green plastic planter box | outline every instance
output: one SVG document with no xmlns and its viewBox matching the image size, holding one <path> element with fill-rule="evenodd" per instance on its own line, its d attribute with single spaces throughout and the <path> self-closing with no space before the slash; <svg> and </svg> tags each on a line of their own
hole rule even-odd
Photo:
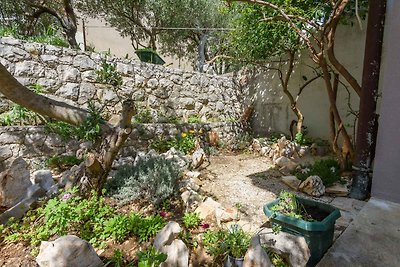
<svg viewBox="0 0 400 267">
<path fill-rule="evenodd" d="M 165 61 L 154 51 L 150 49 L 139 49 L 135 51 L 135 52 L 141 61 L 144 62 L 156 64 L 161 65 L 165 64 Z"/>
<path fill-rule="evenodd" d="M 338 209 L 330 205 L 312 200 L 297 197 L 297 200 L 302 204 L 310 207 L 314 207 L 329 214 L 326 218 L 318 222 L 310 222 L 283 215 L 283 214 L 271 211 L 271 208 L 280 201 L 276 200 L 264 206 L 264 212 L 270 219 L 273 224 L 277 224 L 282 227 L 282 231 L 293 234 L 303 236 L 308 244 L 310 250 L 311 256 L 306 266 L 315 266 L 320 260 L 331 245 L 333 241 L 334 229 L 335 222 L 341 215 Z"/>
</svg>

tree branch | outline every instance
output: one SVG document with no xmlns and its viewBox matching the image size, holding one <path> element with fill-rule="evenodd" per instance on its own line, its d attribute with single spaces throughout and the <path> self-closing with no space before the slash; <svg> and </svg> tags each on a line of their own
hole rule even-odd
<svg viewBox="0 0 400 267">
<path fill-rule="evenodd" d="M 57 101 L 36 93 L 30 90 L 17 81 L 0 62 L 0 92 L 8 99 L 15 103 L 25 107 L 41 115 L 49 117 L 58 120 L 66 122 L 73 125 L 78 126 L 86 120 L 89 114 L 86 110 L 70 105 L 66 103 Z"/>
</svg>

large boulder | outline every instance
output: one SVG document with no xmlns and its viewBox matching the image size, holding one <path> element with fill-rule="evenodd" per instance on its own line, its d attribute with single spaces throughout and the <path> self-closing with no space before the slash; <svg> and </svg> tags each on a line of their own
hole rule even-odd
<svg viewBox="0 0 400 267">
<path fill-rule="evenodd" d="M 259 233 L 261 245 L 267 247 L 271 249 L 286 259 L 292 267 L 305 267 L 311 255 L 306 241 L 304 237 L 300 236 L 293 235 L 288 233 L 282 232 L 276 233 L 278 234 L 273 233 L 272 229 L 266 228 Z"/>
<path fill-rule="evenodd" d="M 13 161 L 10 167 L 6 170 L 0 174 L 0 205 L 8 208 L 12 207 L 26 197 L 27 191 L 32 184 L 30 180 L 30 175 L 28 165 L 25 160 L 20 157 Z"/>
<path fill-rule="evenodd" d="M 27 190 L 26 197 L 15 205 L 4 212 L 0 214 L 0 224 L 6 224 L 9 219 L 12 218 L 18 219 L 22 218 L 27 211 L 32 207 L 38 198 L 43 196 L 47 193 L 46 192 L 41 186 L 37 184 L 32 184 Z"/>
<path fill-rule="evenodd" d="M 249 249 L 248 249 L 244 258 L 243 267 L 274 267 L 274 266 L 270 260 L 268 255 L 264 248 L 261 246 L 260 239 L 260 235 L 256 235 L 252 237 Z"/>
<path fill-rule="evenodd" d="M 54 184 L 54 182 L 52 174 L 50 170 L 38 170 L 32 173 L 32 175 L 31 180 L 32 184 L 39 184 L 44 190 L 48 191 Z"/>
<path fill-rule="evenodd" d="M 96 253 L 91 244 L 73 235 L 68 235 L 59 238 L 52 242 L 42 241 L 39 254 L 36 259 L 36 261 L 40 267 L 98 267 L 103 266 L 103 263 Z"/>
<path fill-rule="evenodd" d="M 167 254 L 168 257 L 167 257 L 166 261 L 161 264 L 160 267 L 188 267 L 189 265 L 189 250 L 185 244 L 182 240 L 177 239 L 172 241 L 173 242 L 169 245 L 163 246 L 160 250 L 160 252 Z"/>
<path fill-rule="evenodd" d="M 181 231 L 181 228 L 177 222 L 171 221 L 156 235 L 153 245 L 157 250 L 161 250 L 162 246 L 170 245 L 174 239 L 176 239 Z"/>
</svg>

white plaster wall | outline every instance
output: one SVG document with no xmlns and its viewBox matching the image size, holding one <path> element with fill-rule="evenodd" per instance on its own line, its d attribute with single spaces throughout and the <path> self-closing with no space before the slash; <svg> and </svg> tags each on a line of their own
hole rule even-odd
<svg viewBox="0 0 400 267">
<path fill-rule="evenodd" d="M 86 42 L 88 46 L 93 46 L 96 52 L 101 52 L 110 50 L 111 54 L 121 58 L 128 56 L 129 58 L 138 59 L 134 51 L 131 41 L 128 37 L 122 37 L 116 29 L 107 25 L 105 21 L 100 19 L 85 18 L 85 28 Z M 176 57 L 167 56 L 160 54 L 165 62 L 165 66 L 173 68 L 178 68 L 182 70 L 192 71 L 193 68 L 189 61 L 176 58 Z M 77 41 L 83 49 L 83 24 L 81 19 L 78 23 Z"/>
<path fill-rule="evenodd" d="M 296 118 L 290 107 L 287 97 L 283 94 L 279 79 L 276 71 L 270 70 L 256 75 L 250 82 L 250 99 L 255 99 L 255 116 L 253 121 L 255 132 L 262 135 L 266 133 L 270 130 L 288 133 L 290 122 Z M 304 125 L 309 129 L 309 135 L 314 137 L 329 138 L 329 103 L 323 79 L 319 79 L 311 84 L 304 90 L 299 99 L 298 104 L 305 117 Z M 348 26 L 339 27 L 337 32 L 335 53 L 340 62 L 349 69 L 351 74 L 361 83 L 365 40 L 365 32 L 366 24 L 364 21 L 364 30 L 362 30 L 356 25 L 352 27 Z M 304 84 L 303 75 L 310 79 L 314 77 L 313 70 L 306 65 L 316 66 L 309 57 L 308 51 L 304 51 L 300 57 L 298 63 L 295 68 L 289 85 L 289 89 L 295 96 L 303 82 Z M 344 87 L 340 86 L 338 93 L 338 108 L 346 124 L 354 124 L 354 116 L 350 116 L 346 117 L 348 110 L 347 104 L 348 94 Z M 351 104 L 354 109 L 358 111 L 359 100 L 358 96 L 353 92 L 351 92 Z M 353 127 L 348 127 L 350 133 L 353 133 Z M 342 76 L 340 80 L 346 83 Z"/>
<path fill-rule="evenodd" d="M 400 151 L 400 116 L 400 53 L 400 33 L 399 29 L 400 25 L 400 1 L 396 0 L 388 0 L 384 35 L 383 50 L 380 79 L 380 87 L 382 90 L 382 101 L 381 105 L 376 153 L 372 183 L 372 196 L 383 199 L 400 203 L 400 180 L 399 173 Z"/>
</svg>

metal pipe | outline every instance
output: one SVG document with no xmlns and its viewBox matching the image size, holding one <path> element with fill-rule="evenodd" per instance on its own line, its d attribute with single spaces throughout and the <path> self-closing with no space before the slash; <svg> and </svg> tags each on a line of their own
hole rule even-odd
<svg viewBox="0 0 400 267">
<path fill-rule="evenodd" d="M 369 196 L 371 184 L 370 174 L 375 152 L 377 127 L 378 127 L 378 117 L 376 113 L 376 108 L 378 96 L 378 90 L 380 69 L 384 29 L 386 9 L 386 0 L 369 0 L 368 22 L 365 47 L 364 62 L 362 81 L 362 90 L 360 100 L 360 105 L 356 144 L 356 159 L 353 165 L 353 180 L 350 193 L 350 197 L 363 200 Z"/>
</svg>

